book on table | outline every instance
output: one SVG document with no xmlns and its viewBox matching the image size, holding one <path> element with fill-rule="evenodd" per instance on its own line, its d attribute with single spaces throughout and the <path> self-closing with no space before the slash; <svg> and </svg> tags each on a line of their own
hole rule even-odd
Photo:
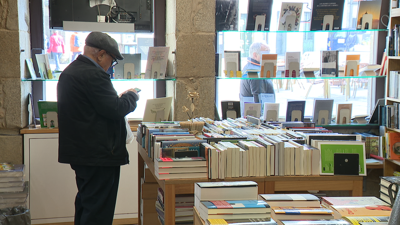
<svg viewBox="0 0 400 225">
<path fill-rule="evenodd" d="M 326 206 L 324 207 L 329 207 L 333 205 L 342 205 L 353 206 L 374 205 L 382 205 L 389 206 L 389 205 L 378 198 L 373 196 L 365 196 L 361 197 L 322 197 L 321 200 L 321 205 Z"/>
<path fill-rule="evenodd" d="M 299 220 L 286 221 L 284 220 L 280 222 L 284 225 L 350 225 L 352 224 L 347 221 L 342 219 L 331 219 L 327 220 Z"/>
<path fill-rule="evenodd" d="M 351 216 L 347 217 L 343 217 L 344 220 L 348 221 L 352 224 L 358 225 L 358 224 L 360 225 L 365 222 L 365 223 L 370 222 L 375 224 L 373 225 L 377 225 L 379 223 L 387 223 L 389 220 L 389 216 Z"/>
<path fill-rule="evenodd" d="M 265 201 L 272 207 L 315 207 L 319 208 L 320 206 L 319 198 L 314 195 L 310 194 L 260 194 L 258 199 L 261 199 Z"/>
<path fill-rule="evenodd" d="M 271 217 L 275 220 L 311 220 L 330 219 L 334 219 L 333 213 L 332 210 L 324 208 L 318 208 L 304 207 L 306 208 L 298 207 L 271 207 Z"/>
<path fill-rule="evenodd" d="M 258 188 L 258 183 L 251 181 L 236 181 L 232 182 L 201 182 L 195 183 L 195 195 L 200 201 L 223 200 L 257 200 Z M 242 193 L 239 195 L 236 193 Z"/>
<path fill-rule="evenodd" d="M 222 200 L 206 201 L 199 201 L 197 197 L 195 200 L 195 206 L 199 211 L 209 215 L 219 215 L 228 214 L 226 215 L 235 214 L 252 214 L 259 213 L 268 215 L 271 211 L 269 206 L 266 202 L 258 200 L 242 200 L 226 201 Z M 266 219 L 269 216 L 265 216 Z"/>
<path fill-rule="evenodd" d="M 343 217 L 364 216 L 390 216 L 391 212 L 391 210 L 390 206 L 382 205 L 352 205 L 354 206 L 348 205 L 333 205 L 329 207 L 331 208 L 334 213 L 335 220 Z"/>
<path fill-rule="evenodd" d="M 22 164 L 1 163 L 0 163 L 0 183 L 3 178 L 14 178 L 18 179 L 16 181 L 23 177 L 24 173 L 24 165 Z"/>
<path fill-rule="evenodd" d="M 249 219 L 207 219 L 207 225 L 220 225 L 224 224 L 241 225 L 277 225 L 277 222 L 272 219 L 260 219 L 253 218 Z"/>
</svg>

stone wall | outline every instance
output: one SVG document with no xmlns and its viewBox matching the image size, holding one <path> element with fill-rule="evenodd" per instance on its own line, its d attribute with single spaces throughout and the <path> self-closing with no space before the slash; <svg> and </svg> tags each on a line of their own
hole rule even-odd
<svg viewBox="0 0 400 225">
<path fill-rule="evenodd" d="M 22 136 L 18 133 L 22 127 L 26 127 L 28 123 L 27 100 L 27 95 L 31 90 L 31 86 L 30 82 L 21 82 L 21 78 L 26 75 L 25 59 L 30 57 L 29 11 L 29 0 L 0 0 L 0 93 L 0 162 L 23 163 L 23 155 Z"/>
<path fill-rule="evenodd" d="M 187 96 L 189 92 L 195 92 L 199 93 L 199 98 L 194 102 L 195 106 L 194 117 L 205 117 L 214 118 L 215 98 L 215 60 L 215 0 L 167 0 L 166 43 L 175 54 L 169 54 L 168 74 L 176 77 L 176 82 L 167 82 L 167 96 L 174 96 L 173 117 L 174 120 L 188 120 L 188 115 L 182 111 L 182 107 L 190 108 L 191 102 Z"/>
</svg>

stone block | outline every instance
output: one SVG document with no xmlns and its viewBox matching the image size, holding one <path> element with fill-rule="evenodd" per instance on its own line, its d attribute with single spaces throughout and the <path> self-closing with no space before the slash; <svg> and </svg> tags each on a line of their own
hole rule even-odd
<svg viewBox="0 0 400 225">
<path fill-rule="evenodd" d="M 9 162 L 15 164 L 22 164 L 23 162 L 23 152 L 22 143 L 23 139 L 22 135 L 9 136 L 9 135 L 6 136 L 0 135 L 0 161 L 3 162 Z"/>
<path fill-rule="evenodd" d="M 215 31 L 215 9 L 216 5 L 215 0 L 177 0 L 176 5 L 176 29 L 177 33 L 195 33 L 199 32 L 214 33 Z"/>
<path fill-rule="evenodd" d="M 5 109 L 5 116 L 2 121 L 0 117 L 0 128 L 23 128 L 22 119 L 23 116 L 21 111 L 27 111 L 27 106 L 26 102 L 27 96 L 22 96 L 21 82 L 20 79 L 8 79 L 2 78 L 4 79 L 0 79 L 0 85 L 3 91 L 0 95 L 0 98 L 3 103 L 0 109 Z M 28 115 L 25 112 L 24 115 Z"/>
<path fill-rule="evenodd" d="M 189 92 L 195 92 L 199 93 L 199 99 L 195 99 L 194 102 L 195 109 L 192 117 L 206 117 L 214 119 L 215 105 L 215 78 L 199 78 L 195 77 L 193 78 L 177 78 L 175 83 L 174 116 L 174 120 L 179 121 L 183 120 L 184 121 L 189 119 L 188 114 L 181 109 L 185 106 L 190 109 L 191 107 L 191 101 L 188 97 Z M 190 116 L 192 111 L 189 111 Z"/>
<path fill-rule="evenodd" d="M 3 0 L 1 1 L 0 14 L 0 29 L 2 29 L 18 31 L 19 27 L 18 26 L 19 21 L 18 18 L 18 5 L 20 0 L 19 1 L 13 0 Z"/>
<path fill-rule="evenodd" d="M 214 44 L 215 38 L 215 34 L 195 34 L 191 35 L 180 35 L 177 37 L 176 50 L 176 70 L 175 72 L 177 77 L 215 77 L 215 49 Z"/>
<path fill-rule="evenodd" d="M 0 30 L 0 47 L 1 51 L 0 58 L 0 78 L 20 78 L 21 74 L 20 69 L 20 64 L 19 35 L 19 31 L 14 31 Z M 26 50 L 29 51 L 29 49 Z"/>
</svg>

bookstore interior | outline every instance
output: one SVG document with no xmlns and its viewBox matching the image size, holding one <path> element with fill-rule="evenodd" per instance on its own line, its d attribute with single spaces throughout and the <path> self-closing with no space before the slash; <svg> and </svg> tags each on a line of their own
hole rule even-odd
<svg viewBox="0 0 400 225">
<path fill-rule="evenodd" d="M 215 79 L 215 114 L 206 116 L 199 115 L 199 102 L 203 97 L 194 91 L 186 93 L 191 104 L 180 109 L 174 109 L 174 96 L 158 96 L 158 90 L 168 88 L 166 83 L 175 84 L 179 78 L 174 74 L 168 74 L 173 48 L 156 45 L 157 20 L 154 13 L 156 1 L 141 0 L 136 3 L 126 0 L 100 1 L 45 1 L 43 5 L 43 48 L 24 62 L 28 74 L 21 82 L 32 82 L 32 94 L 28 95 L 29 126 L 19 131 L 23 136 L 23 165 L 0 161 L 0 224 L 20 225 L 27 224 L 73 224 L 75 211 L 74 203 L 77 192 L 74 172 L 68 164 L 58 163 L 58 124 L 57 85 L 63 70 L 82 53 L 86 38 L 92 30 L 107 32 L 115 40 L 124 59 L 107 71 L 113 86 L 118 94 L 136 85 L 140 90 L 140 99 L 135 110 L 125 116 L 127 127 L 126 147 L 130 157 L 130 164 L 122 166 L 113 224 L 193 224 L 197 225 L 242 224 L 252 225 L 271 224 L 299 225 L 334 224 L 338 225 L 353 224 L 365 225 L 400 224 L 400 194 L 399 190 L 400 180 L 400 0 L 294 0 L 287 2 L 280 0 L 215 0 Z M 183 110 L 188 119 L 174 121 L 174 110 Z M 71 12 L 65 13 L 64 8 L 72 8 Z"/>
</svg>

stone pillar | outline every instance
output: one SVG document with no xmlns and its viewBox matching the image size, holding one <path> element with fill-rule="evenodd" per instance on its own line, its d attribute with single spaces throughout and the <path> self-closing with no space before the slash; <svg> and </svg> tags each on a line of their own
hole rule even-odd
<svg viewBox="0 0 400 225">
<path fill-rule="evenodd" d="M 23 163 L 23 157 L 22 136 L 18 133 L 22 127 L 26 127 L 28 122 L 27 101 L 27 96 L 31 89 L 31 82 L 21 82 L 21 78 L 25 76 L 26 72 L 25 59 L 30 57 L 29 15 L 29 4 L 28 0 L 0 0 L 0 93 L 0 162 Z"/>
<path fill-rule="evenodd" d="M 199 99 L 194 102 L 195 106 L 194 117 L 203 117 L 214 118 L 215 98 L 215 0 L 166 0 L 166 44 L 174 54 L 169 54 L 168 74 L 176 77 L 176 82 L 167 82 L 167 96 L 174 96 L 173 120 L 180 121 L 189 119 L 188 115 L 182 111 L 182 107 L 185 106 L 190 109 L 191 102 L 187 97 L 189 92 L 199 92 Z"/>
</svg>

